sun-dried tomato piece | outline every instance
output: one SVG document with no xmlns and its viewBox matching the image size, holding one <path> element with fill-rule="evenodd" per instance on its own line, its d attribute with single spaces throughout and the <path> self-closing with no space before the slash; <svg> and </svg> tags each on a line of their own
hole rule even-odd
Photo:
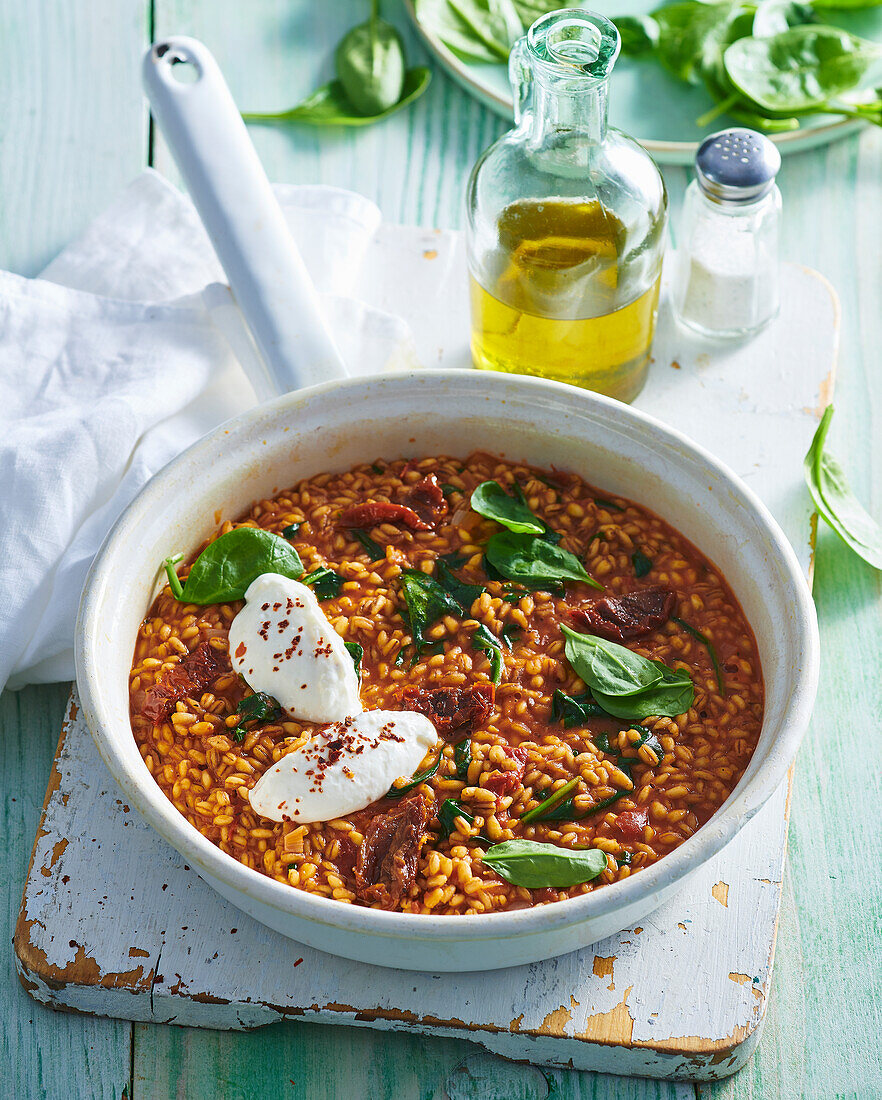
<svg viewBox="0 0 882 1100">
<path fill-rule="evenodd" d="M 146 690 L 140 702 L 139 713 L 156 723 L 168 717 L 179 699 L 200 696 L 206 688 L 223 673 L 229 671 L 231 667 L 228 654 L 217 650 L 206 641 L 176 664 L 165 676 L 162 681 Z"/>
<path fill-rule="evenodd" d="M 421 794 L 395 806 L 388 811 L 375 816 L 365 830 L 364 839 L 359 849 L 355 870 L 357 896 L 367 902 L 378 902 L 383 909 L 394 909 L 410 888 L 416 876 L 420 850 L 431 814 L 425 798 Z"/>
<path fill-rule="evenodd" d="M 674 608 L 676 593 L 670 589 L 662 587 L 646 587 L 623 596 L 606 596 L 585 606 L 567 608 L 573 625 L 610 640 L 622 642 L 642 636 L 668 621 Z"/>
<path fill-rule="evenodd" d="M 481 684 L 462 688 L 454 687 L 424 688 L 415 686 L 405 687 L 400 694 L 401 704 L 404 709 L 415 711 L 430 719 L 442 736 L 461 732 L 461 736 L 465 736 L 483 724 L 490 715 L 495 699 L 495 686 L 491 684 Z M 462 737 L 448 737 L 448 740 L 458 740 Z"/>
<path fill-rule="evenodd" d="M 516 791 L 521 787 L 529 751 L 521 747 L 512 747 L 505 745 L 503 750 L 508 758 L 513 760 L 517 763 L 517 767 L 511 770 L 490 772 L 481 782 L 482 786 L 492 791 L 499 798 Z"/>
<path fill-rule="evenodd" d="M 429 474 L 410 488 L 403 497 L 403 502 L 419 515 L 423 522 L 433 528 L 448 512 L 448 505 L 440 484 L 434 474 Z"/>
<path fill-rule="evenodd" d="M 648 808 L 642 807 L 634 810 L 624 811 L 618 814 L 613 828 L 619 832 L 623 839 L 632 841 L 641 840 L 643 835 L 643 830 L 648 822 Z"/>
<path fill-rule="evenodd" d="M 343 527 L 358 527 L 369 528 L 383 523 L 400 524 L 414 530 L 423 531 L 432 530 L 431 525 L 423 521 L 414 510 L 406 505 L 381 501 L 356 504 L 343 510 L 339 522 Z"/>
</svg>

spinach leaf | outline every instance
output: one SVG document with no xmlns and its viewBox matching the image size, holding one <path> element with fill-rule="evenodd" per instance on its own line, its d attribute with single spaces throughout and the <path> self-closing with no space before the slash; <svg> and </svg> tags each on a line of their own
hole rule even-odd
<svg viewBox="0 0 882 1100">
<path fill-rule="evenodd" d="M 175 559 L 166 559 L 165 567 L 173 593 L 179 601 L 199 605 L 226 603 L 243 598 L 246 590 L 257 577 L 265 573 L 275 573 L 295 580 L 302 576 L 303 566 L 297 551 L 284 539 L 263 529 L 248 527 L 238 527 L 226 533 L 208 545 L 195 561 L 185 582 L 182 587 L 173 569 Z"/>
<path fill-rule="evenodd" d="M 626 16 L 618 16 L 613 20 L 620 36 L 622 54 L 626 56 L 638 56 L 642 54 L 650 53 L 657 47 L 660 36 L 660 29 L 657 21 L 651 16 Z"/>
<path fill-rule="evenodd" d="M 415 0 L 414 6 L 417 20 L 432 35 L 438 38 L 455 54 L 462 59 L 489 62 L 507 62 L 511 46 L 523 33 L 525 29 L 511 0 Z"/>
<path fill-rule="evenodd" d="M 857 87 L 866 73 L 882 59 L 882 44 L 859 38 L 839 28 L 813 24 L 794 27 L 768 38 L 744 37 L 726 48 L 724 58 L 725 71 L 735 88 L 765 112 L 773 114 L 793 115 L 823 107 L 845 92 Z"/>
<path fill-rule="evenodd" d="M 442 836 L 449 836 L 458 832 L 455 822 L 455 817 L 462 817 L 469 826 L 474 825 L 474 816 L 467 811 L 458 800 L 446 799 L 441 805 L 438 815 Z"/>
<path fill-rule="evenodd" d="M 576 696 L 569 696 L 561 690 L 556 690 L 552 697 L 551 720 L 562 722 L 565 729 L 586 724 L 589 718 L 605 716 L 604 712 L 600 706 L 595 703 L 587 693 Z"/>
<path fill-rule="evenodd" d="M 360 681 L 361 677 L 361 665 L 363 658 L 364 651 L 362 646 L 358 643 L 345 641 L 344 645 L 352 658 Z"/>
<path fill-rule="evenodd" d="M 379 18 L 379 0 L 372 0 L 371 16 L 365 23 L 355 26 L 342 38 L 335 51 L 335 63 L 337 76 L 351 104 L 364 116 L 377 116 L 395 106 L 401 97 L 405 74 L 405 58 L 403 41 L 398 31 L 389 23 Z"/>
<path fill-rule="evenodd" d="M 286 539 L 292 539 L 298 532 L 303 523 L 300 522 L 295 522 L 285 527 L 281 532 L 281 536 Z"/>
<path fill-rule="evenodd" d="M 338 596 L 345 578 L 328 567 L 319 567 L 302 577 L 301 583 L 311 586 L 318 599 L 323 600 Z"/>
<path fill-rule="evenodd" d="M 636 578 L 643 578 L 653 569 L 653 562 L 638 549 L 632 554 L 631 559 Z"/>
<path fill-rule="evenodd" d="M 548 583 L 559 584 L 566 580 L 581 582 L 602 590 L 603 586 L 589 576 L 579 559 L 569 552 L 540 538 L 506 531 L 492 536 L 486 546 L 486 556 L 492 566 L 502 575 L 512 581 L 535 588 Z"/>
<path fill-rule="evenodd" d="M 630 866 L 632 862 L 632 853 L 626 850 L 619 855 L 615 857 L 617 865 L 620 868 L 624 866 Z"/>
<path fill-rule="evenodd" d="M 484 854 L 483 861 L 505 880 L 512 884 L 529 888 L 564 888 L 586 882 L 598 876 L 607 866 L 606 854 L 597 849 L 572 850 L 545 843 L 522 840 L 513 840 L 494 845 Z"/>
<path fill-rule="evenodd" d="M 507 624 L 502 627 L 500 636 L 500 640 L 507 649 L 511 650 L 515 642 L 522 632 L 522 628 L 514 624 Z"/>
<path fill-rule="evenodd" d="M 666 5 L 651 12 L 659 27 L 657 55 L 662 65 L 681 80 L 695 84 L 701 83 L 707 72 L 713 69 L 726 45 L 731 41 L 733 24 L 747 10 L 741 0 L 718 0 L 709 4 L 699 0 L 682 0 L 682 2 Z"/>
<path fill-rule="evenodd" d="M 470 499 L 470 506 L 473 511 L 500 524 L 512 531 L 522 533 L 542 534 L 545 528 L 526 504 L 511 496 L 495 481 L 485 481 L 478 485 L 473 492 Z"/>
<path fill-rule="evenodd" d="M 240 716 L 240 720 L 236 727 L 232 729 L 231 734 L 236 743 L 243 741 L 248 731 L 245 726 L 245 722 L 271 722 L 278 718 L 282 713 L 279 705 L 275 699 L 261 692 L 257 692 L 245 697 L 236 705 L 236 713 Z"/>
<path fill-rule="evenodd" d="M 664 750 L 659 740 L 652 731 L 644 727 L 632 727 L 640 730 L 641 736 L 639 740 L 630 747 L 637 750 L 644 746 L 650 749 L 656 757 L 658 762 L 661 762 L 665 754 Z M 625 758 L 619 757 L 618 767 L 620 767 Z M 637 763 L 636 760 L 625 761 L 631 764 Z"/>
<path fill-rule="evenodd" d="M 446 564 L 452 570 L 458 569 L 465 565 L 469 559 L 467 555 L 455 551 L 439 556 L 437 560 Z"/>
<path fill-rule="evenodd" d="M 694 698 L 694 687 L 687 673 L 673 670 L 659 662 L 646 659 L 618 644 L 590 635 L 582 635 L 563 625 L 566 656 L 573 668 L 589 688 L 596 702 L 604 711 L 618 718 L 637 721 L 653 715 L 674 717 L 688 710 Z"/>
<path fill-rule="evenodd" d="M 407 616 L 410 630 L 417 653 L 430 642 L 425 637 L 425 631 L 444 615 L 448 613 L 459 615 L 461 610 L 459 603 L 443 589 L 437 581 L 418 570 L 408 569 L 401 573 L 401 585 L 407 607 Z"/>
<path fill-rule="evenodd" d="M 364 126 L 387 118 L 416 100 L 428 87 L 431 77 L 430 69 L 423 67 L 415 67 L 406 71 L 401 96 L 396 103 L 379 114 L 369 115 L 360 114 L 350 101 L 341 80 L 334 80 L 319 88 L 299 104 L 289 110 L 276 113 L 243 113 L 244 121 L 262 124 L 296 122 L 319 126 Z"/>
<path fill-rule="evenodd" d="M 770 37 L 783 32 L 792 27 L 813 21 L 813 11 L 811 5 L 800 3 L 796 0 L 760 0 L 752 24 L 752 36 L 756 38 Z"/>
<path fill-rule="evenodd" d="M 876 569 L 882 569 L 882 527 L 873 520 L 854 496 L 843 472 L 837 461 L 825 451 L 825 443 L 833 413 L 833 406 L 827 406 L 804 461 L 804 476 L 813 501 L 819 514 L 855 553 Z"/>
<path fill-rule="evenodd" d="M 671 620 L 679 625 L 689 634 L 703 645 L 707 650 L 714 672 L 720 694 L 725 697 L 726 693 L 725 683 L 722 671 L 714 645 L 707 636 L 682 619 L 676 616 L 671 616 Z"/>
<path fill-rule="evenodd" d="M 414 775 L 409 782 L 399 787 L 393 785 L 387 792 L 385 796 L 388 799 L 397 799 L 405 795 L 430 778 L 437 772 L 441 762 L 442 756 L 440 751 L 433 763 L 423 771 Z"/>
<path fill-rule="evenodd" d="M 500 684 L 502 673 L 502 642 L 494 636 L 482 622 L 472 635 L 472 646 L 487 653 L 491 661 L 491 682 L 495 685 Z"/>
<path fill-rule="evenodd" d="M 574 778 L 566 783 L 554 792 L 540 792 L 538 804 L 521 816 L 519 820 L 522 824 L 549 819 L 549 812 L 557 809 L 567 802 L 572 803 L 572 794 L 578 785 L 578 779 Z"/>
<path fill-rule="evenodd" d="M 516 480 L 513 485 L 513 494 L 516 499 L 530 514 L 536 523 L 540 526 L 539 537 L 555 545 L 559 544 L 563 536 L 559 533 L 553 530 L 545 521 L 538 517 L 534 516 L 530 508 L 525 494 L 519 483 Z"/>
<path fill-rule="evenodd" d="M 379 560 L 385 557 L 385 550 L 368 535 L 366 531 L 360 528 L 350 528 L 351 535 L 360 543 L 367 553 L 371 562 Z"/>
<path fill-rule="evenodd" d="M 445 561 L 439 558 L 436 567 L 436 579 L 441 586 L 457 603 L 462 613 L 468 613 L 473 603 L 486 590 L 480 585 L 472 585 L 461 581 L 455 576 Z"/>
<path fill-rule="evenodd" d="M 458 742 L 454 747 L 454 752 L 455 774 L 457 779 L 465 781 L 467 778 L 468 768 L 472 758 L 471 745 L 471 739 L 468 737 L 463 740 Z"/>
</svg>

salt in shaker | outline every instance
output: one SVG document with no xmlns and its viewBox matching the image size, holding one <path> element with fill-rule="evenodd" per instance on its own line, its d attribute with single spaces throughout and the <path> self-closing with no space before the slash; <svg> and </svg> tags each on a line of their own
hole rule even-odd
<svg viewBox="0 0 882 1100">
<path fill-rule="evenodd" d="M 719 337 L 742 337 L 757 332 L 777 314 L 779 307 L 779 275 L 778 242 L 782 198 L 774 180 L 781 163 L 779 151 L 767 137 L 746 128 L 732 128 L 709 136 L 701 145 L 696 156 L 696 178 L 686 191 L 674 280 L 674 305 L 679 321 L 703 334 Z"/>
</svg>

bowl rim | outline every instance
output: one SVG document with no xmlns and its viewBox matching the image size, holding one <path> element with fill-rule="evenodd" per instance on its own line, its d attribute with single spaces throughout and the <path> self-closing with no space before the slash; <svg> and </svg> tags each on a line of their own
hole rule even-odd
<svg viewBox="0 0 882 1100">
<path fill-rule="evenodd" d="M 554 929 L 604 917 L 672 887 L 723 849 L 784 781 L 810 718 L 818 683 L 820 657 L 817 621 L 809 587 L 793 548 L 769 510 L 743 480 L 698 443 L 649 414 L 605 396 L 546 379 L 461 369 L 393 371 L 327 382 L 285 394 L 240 413 L 197 440 L 153 476 L 118 517 L 95 556 L 86 579 L 76 623 L 75 656 L 78 688 L 86 721 L 99 752 L 112 775 L 144 819 L 191 864 L 241 897 L 296 919 L 375 937 L 455 943 L 544 934 Z M 203 836 L 167 799 L 145 767 L 142 775 L 122 758 L 113 732 L 117 725 L 103 701 L 101 667 L 92 652 L 107 569 L 142 512 L 163 501 L 165 483 L 200 457 L 211 455 L 221 443 L 236 446 L 236 437 L 261 418 L 293 414 L 300 405 L 340 393 L 383 384 L 404 386 L 416 380 L 472 385 L 481 390 L 520 391 L 538 397 L 584 403 L 627 426 L 645 428 L 711 469 L 722 485 L 750 510 L 778 555 L 783 573 L 791 584 L 795 630 L 802 643 L 802 658 L 764 767 L 702 827 L 675 850 L 638 874 L 583 895 L 542 906 L 484 914 L 441 915 L 402 913 L 351 905 L 294 888 L 247 867 Z M 498 415 L 505 416 L 503 400 Z"/>
</svg>

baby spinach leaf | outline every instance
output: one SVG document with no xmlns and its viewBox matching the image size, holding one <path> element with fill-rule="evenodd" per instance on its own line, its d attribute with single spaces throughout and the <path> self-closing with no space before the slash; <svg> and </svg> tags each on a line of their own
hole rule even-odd
<svg viewBox="0 0 882 1100">
<path fill-rule="evenodd" d="M 171 585 L 176 598 L 182 602 L 200 605 L 226 603 L 243 598 L 246 590 L 257 577 L 265 573 L 275 573 L 295 580 L 302 576 L 303 566 L 297 551 L 284 539 L 263 529 L 248 527 L 238 527 L 226 533 L 208 545 L 195 561 L 183 586 L 178 582 L 179 592 Z M 166 568 L 171 583 L 173 559 L 167 559 Z"/>
<path fill-rule="evenodd" d="M 632 554 L 631 559 L 636 578 L 643 578 L 653 569 L 653 562 L 638 549 Z"/>
<path fill-rule="evenodd" d="M 485 481 L 478 485 L 473 492 L 470 499 L 470 505 L 473 511 L 500 524 L 512 531 L 522 533 L 542 534 L 545 528 L 526 504 L 511 496 L 495 481 Z"/>
<path fill-rule="evenodd" d="M 637 56 L 650 53 L 657 47 L 660 36 L 660 29 L 657 21 L 651 16 L 626 16 L 618 16 L 613 20 L 620 36 L 622 54 L 626 56 Z"/>
<path fill-rule="evenodd" d="M 813 21 L 814 16 L 812 6 L 793 0 L 761 0 L 754 15 L 751 34 L 757 38 L 769 37 L 783 32 L 792 27 Z"/>
<path fill-rule="evenodd" d="M 694 687 L 688 675 L 681 670 L 672 670 L 661 662 L 649 660 L 613 642 L 590 635 L 582 635 L 563 625 L 566 656 L 573 668 L 589 688 L 596 702 L 604 711 L 618 718 L 635 721 L 654 715 L 674 717 L 688 710 L 694 697 Z"/>
<path fill-rule="evenodd" d="M 535 821 L 547 820 L 551 810 L 556 810 L 565 803 L 572 802 L 571 795 L 578 785 L 578 779 L 574 778 L 553 792 L 540 792 L 540 800 L 537 805 L 522 815 L 519 820 L 523 825 Z"/>
<path fill-rule="evenodd" d="M 676 616 L 671 616 L 671 620 L 679 625 L 689 634 L 703 645 L 707 651 L 712 665 L 719 690 L 722 696 L 726 695 L 725 683 L 722 671 L 714 645 L 707 636 L 682 619 Z"/>
<path fill-rule="evenodd" d="M 631 727 L 636 728 L 640 731 L 641 735 L 640 739 L 630 747 L 637 750 L 644 746 L 650 749 L 654 754 L 659 762 L 662 760 L 665 754 L 661 743 L 652 731 L 643 727 Z M 619 764 L 620 768 L 624 758 L 619 757 Z M 632 760 L 631 764 L 637 762 Z"/>
<path fill-rule="evenodd" d="M 285 527 L 281 532 L 281 536 L 286 539 L 292 539 L 298 532 L 303 523 L 300 522 L 295 522 Z"/>
<path fill-rule="evenodd" d="M 302 577 L 301 583 L 311 586 L 318 599 L 322 600 L 336 597 L 339 593 L 344 582 L 344 578 L 333 570 L 327 567 L 319 567 Z"/>
<path fill-rule="evenodd" d="M 463 59 L 490 62 L 507 62 L 511 47 L 525 30 L 512 0 L 415 0 L 414 8 L 418 22 L 432 35 L 440 39 L 454 54 Z"/>
<path fill-rule="evenodd" d="M 395 106 L 401 97 L 405 73 L 405 58 L 403 41 L 399 33 L 391 24 L 379 18 L 378 0 L 372 0 L 372 14 L 365 23 L 355 26 L 342 38 L 335 51 L 335 63 L 337 76 L 351 104 L 364 116 L 377 116 Z"/>
<path fill-rule="evenodd" d="M 455 570 L 461 568 L 469 560 L 468 556 L 455 551 L 439 556 L 437 560 L 446 564 L 450 570 Z"/>
<path fill-rule="evenodd" d="M 442 757 L 440 751 L 433 763 L 423 771 L 414 775 L 409 782 L 399 787 L 393 785 L 385 795 L 386 799 L 397 799 L 408 793 L 433 776 L 438 770 Z"/>
<path fill-rule="evenodd" d="M 561 690 L 556 690 L 552 697 L 551 721 L 561 721 L 566 729 L 586 724 L 589 718 L 605 716 L 604 712 L 600 706 L 595 703 L 587 693 L 572 697 Z"/>
<path fill-rule="evenodd" d="M 511 650 L 515 642 L 522 632 L 522 628 L 515 624 L 507 624 L 502 627 L 500 636 L 500 640 L 507 649 Z"/>
<path fill-rule="evenodd" d="M 275 113 L 243 113 L 244 121 L 265 124 L 296 122 L 320 126 L 364 126 L 383 120 L 410 104 L 425 92 L 431 79 L 431 71 L 425 67 L 414 67 L 406 71 L 401 96 L 396 103 L 378 114 L 362 115 L 350 101 L 343 85 L 339 79 L 330 82 L 317 89 L 301 103 L 287 111 Z"/>
<path fill-rule="evenodd" d="M 278 718 L 282 713 L 279 705 L 275 699 L 261 692 L 256 692 L 251 695 L 245 697 L 236 705 L 236 712 L 240 717 L 240 721 L 231 732 L 234 741 L 239 742 L 243 741 L 248 731 L 245 726 L 245 722 L 271 722 Z"/>
<path fill-rule="evenodd" d="M 864 509 L 852 493 L 843 471 L 836 460 L 825 451 L 825 443 L 833 413 L 833 406 L 827 406 L 804 461 L 804 476 L 815 506 L 821 516 L 856 554 L 876 569 L 882 569 L 882 528 Z"/>
<path fill-rule="evenodd" d="M 407 607 L 407 618 L 417 653 L 430 642 L 425 637 L 425 631 L 444 615 L 448 613 L 459 615 L 461 611 L 459 603 L 443 589 L 437 581 L 418 570 L 408 569 L 401 573 L 401 585 Z"/>
<path fill-rule="evenodd" d="M 505 531 L 492 536 L 486 546 L 486 557 L 491 565 L 502 575 L 512 581 L 535 589 L 548 583 L 559 584 L 567 580 L 582 582 L 598 589 L 604 588 L 588 574 L 579 560 L 571 553 L 545 540 L 528 535 Z"/>
<path fill-rule="evenodd" d="M 458 832 L 455 822 L 456 817 L 462 817 L 469 826 L 474 825 L 474 816 L 466 810 L 458 800 L 446 799 L 442 804 L 438 813 L 438 817 L 442 836 L 449 836 Z"/>
<path fill-rule="evenodd" d="M 455 576 L 445 561 L 439 558 L 436 567 L 436 579 L 441 586 L 457 603 L 462 613 L 468 613 L 473 603 L 486 590 L 480 585 L 472 585 L 461 581 Z"/>
<path fill-rule="evenodd" d="M 472 635 L 472 646 L 487 653 L 491 661 L 491 682 L 495 685 L 500 684 L 502 673 L 502 642 L 488 630 L 482 622 Z"/>
<path fill-rule="evenodd" d="M 714 66 L 726 45 L 732 40 L 733 23 L 746 13 L 746 6 L 739 0 L 719 0 L 709 3 L 698 0 L 683 0 L 678 3 L 668 4 L 651 12 L 659 27 L 657 55 L 662 65 L 679 78 L 689 83 L 698 84 Z M 754 10 L 752 5 L 747 13 L 751 19 Z"/>
<path fill-rule="evenodd" d="M 359 679 L 361 679 L 361 665 L 363 658 L 364 651 L 362 646 L 358 643 L 349 641 L 345 641 L 344 646 L 349 653 L 354 663 Z"/>
<path fill-rule="evenodd" d="M 379 560 L 385 557 L 385 550 L 368 535 L 367 532 L 360 528 L 351 528 L 350 532 L 355 539 L 360 543 L 367 553 L 371 562 Z"/>
<path fill-rule="evenodd" d="M 725 72 L 735 88 L 765 112 L 792 115 L 821 107 L 859 85 L 865 74 L 882 59 L 882 44 L 859 38 L 835 27 L 811 24 L 794 27 L 768 38 L 743 37 L 730 45 L 724 55 Z"/>
<path fill-rule="evenodd" d="M 472 757 L 471 746 L 471 739 L 468 737 L 463 740 L 458 742 L 454 747 L 454 752 L 455 774 L 457 779 L 465 781 L 467 779 L 468 769 Z"/>
<path fill-rule="evenodd" d="M 555 845 L 524 840 L 513 840 L 494 845 L 484 854 L 483 861 L 509 883 L 530 888 L 564 888 L 586 882 L 598 876 L 607 866 L 607 855 L 598 849 L 575 850 L 559 847 Z"/>
<path fill-rule="evenodd" d="M 630 866 L 632 862 L 632 853 L 626 850 L 619 855 L 615 857 L 617 865 L 620 868 L 624 866 Z"/>
</svg>

